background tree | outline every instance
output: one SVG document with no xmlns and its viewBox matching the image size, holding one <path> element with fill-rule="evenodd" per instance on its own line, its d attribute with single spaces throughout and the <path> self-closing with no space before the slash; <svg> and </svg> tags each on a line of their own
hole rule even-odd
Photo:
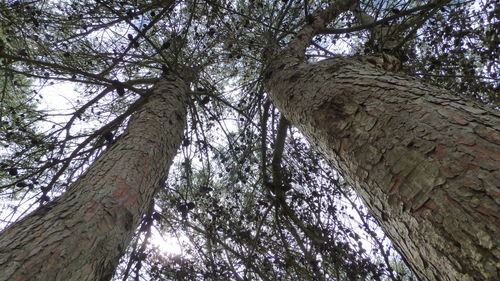
<svg viewBox="0 0 500 281">
<path fill-rule="evenodd" d="M 155 197 L 155 205 L 148 210 L 117 272 L 116 279 L 139 278 L 267 280 L 283 279 L 328 280 L 388 279 L 413 278 L 393 269 L 395 256 L 385 237 L 377 230 L 378 220 L 368 215 L 346 182 L 314 153 L 295 128 L 291 127 L 269 101 L 264 83 L 270 60 L 277 55 L 274 51 L 288 45 L 302 27 L 312 22 L 315 12 L 327 7 L 322 1 L 183 1 L 174 7 L 159 1 L 87 1 L 70 5 L 23 3 L 2 6 L 2 21 L 7 27 L 9 40 L 30 48 L 8 49 L 0 55 L 11 63 L 2 66 L 6 72 L 26 75 L 34 81 L 73 81 L 79 85 L 74 108 L 67 118 L 44 132 L 44 139 L 54 144 L 37 165 L 27 164 L 15 178 L 6 178 L 4 198 L 10 195 L 15 179 L 33 183 L 32 190 L 25 188 L 17 191 L 19 198 L 33 198 L 27 202 L 51 200 L 60 195 L 107 146 L 107 139 L 116 139 L 123 131 L 125 119 L 110 121 L 130 111 L 125 109 L 147 91 L 165 69 L 172 70 L 191 80 L 191 101 L 188 108 L 188 125 L 173 175 Z M 397 34 L 408 39 L 394 53 L 404 60 L 398 67 L 421 78 L 458 87 L 465 79 L 474 80 L 465 94 L 473 93 L 486 103 L 495 103 L 496 69 L 494 36 L 485 35 L 490 29 L 486 23 L 479 28 L 464 19 L 476 17 L 492 23 L 498 21 L 491 3 L 455 2 L 436 7 L 436 3 L 364 1 L 340 17 L 318 36 L 307 49 L 305 56 L 311 62 L 337 55 L 372 54 L 383 49 L 385 38 L 376 38 L 373 34 L 386 34 L 386 28 L 410 21 L 415 23 Z M 155 228 L 187 239 L 184 255 L 166 258 L 159 250 L 149 247 Z M 479 47 L 475 50 L 445 43 L 462 33 L 462 40 Z M 476 54 L 485 60 L 482 64 L 459 63 Z M 446 62 L 445 55 L 455 54 L 449 64 L 433 64 L 428 58 L 432 53 L 436 60 Z M 448 33 L 444 24 L 452 19 L 459 23 Z M 8 165 L 4 168 L 21 167 L 21 162 Z M 369 22 L 360 23 L 360 16 L 368 18 Z M 106 127 L 114 134 L 101 134 Z M 44 120 L 54 120 L 49 112 Z"/>
<path fill-rule="evenodd" d="M 9 162 L 2 163 L 2 174 L 0 174 L 0 181 L 4 184 L 10 183 L 6 179 L 18 174 L 18 169 L 12 164 L 20 158 L 27 157 L 31 159 L 24 159 L 25 168 L 31 166 L 35 160 L 43 154 L 44 150 L 35 151 L 31 150 L 34 144 L 43 147 L 43 136 L 36 129 L 35 122 L 43 118 L 43 114 L 36 109 L 36 103 L 33 101 L 38 100 L 37 91 L 31 91 L 31 82 L 23 76 L 9 71 L 1 71 L 0 118 L 0 140 L 5 151 L 9 150 L 15 153 L 3 155 L 7 159 L 11 158 Z M 0 26 L 0 49 L 3 50 L 13 48 L 4 35 L 4 26 Z M 12 182 L 10 186 L 27 187 L 28 183 L 21 181 L 16 182 Z M 12 61 L 4 60 L 4 65 L 9 65 Z M 28 151 L 32 153 L 25 153 Z"/>
</svg>

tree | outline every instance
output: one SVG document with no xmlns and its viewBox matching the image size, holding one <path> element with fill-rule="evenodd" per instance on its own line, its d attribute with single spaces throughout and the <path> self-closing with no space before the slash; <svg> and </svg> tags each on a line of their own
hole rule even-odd
<svg viewBox="0 0 500 281">
<path fill-rule="evenodd" d="M 43 136 L 37 132 L 34 124 L 40 119 L 42 114 L 36 108 L 36 103 L 34 102 L 37 98 L 36 93 L 30 92 L 30 81 L 22 75 L 7 71 L 0 71 L 0 139 L 4 144 L 7 149 L 10 145 L 15 146 L 19 149 L 14 153 L 12 158 L 22 158 L 24 153 L 28 155 L 32 158 L 24 163 L 28 165 L 33 165 L 36 155 L 42 154 L 42 152 L 32 153 L 27 153 L 34 144 L 44 144 L 42 140 Z M 17 169 L 8 169 L 7 163 L 2 163 L 0 173 L 0 181 L 3 185 L 8 173 L 17 173 Z M 3 35 L 3 26 L 0 26 L 0 51 L 10 47 Z M 25 186 L 29 185 L 23 182 L 18 182 L 14 185 Z M 11 61 L 5 60 L 3 65 L 9 65 Z"/>
<path fill-rule="evenodd" d="M 358 57 L 338 57 L 314 63 L 303 62 L 304 53 L 312 38 L 330 21 L 351 6 L 349 2 L 337 1 L 334 5 L 301 31 L 287 49 L 275 59 L 269 71 L 268 86 L 274 103 L 292 124 L 296 125 L 318 148 L 362 198 L 418 276 L 423 280 L 491 280 L 498 276 L 498 255 L 500 230 L 498 226 L 498 180 L 500 149 L 498 126 L 500 119 L 497 113 L 474 102 L 457 98 L 450 92 L 403 75 L 387 72 L 390 56 L 384 54 L 377 59 Z"/>
<path fill-rule="evenodd" d="M 140 99 L 134 106 L 138 108 L 123 135 L 118 138 L 103 155 L 90 166 L 87 172 L 83 175 L 60 197 L 37 210 L 2 232 L 0 243 L 0 262 L 2 269 L 0 276 L 1 280 L 109 280 L 113 275 L 118 261 L 131 239 L 135 229 L 152 204 L 153 197 L 162 184 L 182 139 L 186 113 L 185 109 L 187 88 L 182 80 L 171 74 L 159 81 L 151 96 Z"/>
<path fill-rule="evenodd" d="M 410 140 L 404 133 L 420 126 L 415 109 L 425 113 L 425 124 L 436 125 L 434 108 L 446 116 L 452 109 L 438 104 L 438 98 L 458 107 L 471 104 L 469 97 L 491 105 L 497 103 L 497 47 L 494 29 L 487 24 L 497 21 L 493 2 L 476 5 L 470 2 L 444 1 L 382 1 L 338 2 L 332 11 L 326 1 L 177 1 L 151 1 L 89 0 L 72 3 L 20 1 L 0 4 L 3 43 L 1 71 L 23 76 L 33 85 L 65 81 L 75 84 L 78 92 L 64 120 L 55 112 L 34 114 L 38 121 L 33 123 L 39 142 L 20 146 L 11 139 L 0 140 L 9 147 L 2 152 L 0 198 L 20 202 L 12 207 L 12 214 L 3 220 L 10 222 L 27 208 L 25 203 L 42 205 L 40 210 L 9 227 L 16 230 L 52 205 L 63 206 L 78 182 L 90 180 L 87 168 L 99 165 L 123 138 L 126 119 L 139 108 L 162 73 L 178 72 L 188 85 L 187 124 L 179 153 L 167 182 L 156 187 L 155 204 L 145 204 L 120 241 L 130 241 L 114 279 L 140 279 L 219 280 L 412 280 L 405 270 L 393 270 L 399 259 L 377 225 L 381 224 L 402 251 L 414 271 L 424 279 L 447 278 L 435 275 L 459 276 L 464 269 L 473 279 L 493 271 L 477 262 L 459 269 L 442 261 L 445 272 L 432 271 L 428 261 L 435 261 L 433 244 L 426 246 L 418 229 L 409 234 L 417 239 L 411 244 L 398 238 L 402 218 L 444 234 L 432 218 L 450 209 L 442 199 L 445 189 L 425 189 L 461 181 L 460 175 L 449 180 L 439 165 L 463 152 L 446 153 L 455 145 L 433 137 L 445 133 L 423 128 L 430 133 Z M 476 126 L 485 140 L 467 137 L 456 147 L 474 149 L 488 141 L 490 116 L 485 104 L 460 109 L 462 127 L 447 125 L 451 133 Z M 155 228 L 187 240 L 183 255 L 166 256 L 150 245 Z M 290 123 L 290 120 L 316 144 L 345 178 L 329 167 Z M 104 271 L 108 280 L 121 251 L 115 250 Z M 18 140 L 31 138 L 14 122 L 8 121 Z M 476 202 L 494 192 L 460 193 Z M 428 83 L 438 83 L 461 95 L 450 96 Z M 486 181 L 494 179 L 493 167 L 477 176 Z M 369 216 L 359 201 L 350 184 L 376 216 Z M 469 256 L 449 251 L 449 258 L 465 262 Z M 427 193 L 409 194 L 412 181 Z M 423 89 L 439 93 L 439 97 L 420 93 Z M 475 111 L 476 120 L 468 120 L 467 110 Z M 479 251 L 494 258 L 494 249 Z M 427 181 L 421 181 L 422 170 L 428 172 Z M 40 252 L 51 251 L 39 242 Z M 340 145 L 336 155 L 331 149 L 331 145 Z M 325 91 L 325 100 L 313 94 Z M 414 126 L 407 130 L 398 121 Z M 488 237 L 480 242 L 489 247 Z M 495 234 L 495 229 L 486 231 L 486 235 Z M 429 258 L 417 250 L 430 252 Z M 54 207 L 44 215 L 55 214 Z M 75 269 L 75 276 L 86 273 Z M 74 252 L 86 252 L 76 246 Z M 353 93 L 347 97 L 338 92 Z M 435 151 L 443 153 L 439 160 Z M 66 223 L 58 218 L 57 225 Z"/>
</svg>

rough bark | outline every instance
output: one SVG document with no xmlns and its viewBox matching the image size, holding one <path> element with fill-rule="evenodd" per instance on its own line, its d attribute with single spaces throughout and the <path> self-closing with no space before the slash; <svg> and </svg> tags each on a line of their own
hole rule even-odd
<svg viewBox="0 0 500 281">
<path fill-rule="evenodd" d="M 110 280 L 121 257 L 142 217 L 149 207 L 156 190 L 162 186 L 182 138 L 186 120 L 186 103 L 187 87 L 182 80 L 173 76 L 168 76 L 160 81 L 155 87 L 152 94 L 134 116 L 124 134 L 100 157 L 90 167 L 86 173 L 61 196 L 46 206 L 39 208 L 27 217 L 12 225 L 0 234 L 0 280 L 79 280 Z"/>
<path fill-rule="evenodd" d="M 322 152 L 332 165 L 358 193 L 421 280 L 493 280 L 499 276 L 500 256 L 500 191 L 498 185 L 500 181 L 500 115 L 496 112 L 477 105 L 472 101 L 452 95 L 449 91 L 423 83 L 413 78 L 382 71 L 357 58 L 339 57 L 315 63 L 301 63 L 297 56 L 284 56 L 272 64 L 267 82 L 271 98 L 284 115 Z"/>
</svg>

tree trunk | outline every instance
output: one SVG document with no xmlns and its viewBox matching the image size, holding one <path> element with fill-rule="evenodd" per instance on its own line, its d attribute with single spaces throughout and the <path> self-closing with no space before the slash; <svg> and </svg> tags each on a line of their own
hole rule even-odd
<svg viewBox="0 0 500 281">
<path fill-rule="evenodd" d="M 77 181 L 61 196 L 46 206 L 40 208 L 0 233 L 0 280 L 65 280 L 111 280 L 119 260 L 132 237 L 142 217 L 150 206 L 155 192 L 162 186 L 182 138 L 186 120 L 186 102 L 187 88 L 183 80 L 169 75 L 157 84 L 153 93 L 134 116 L 127 129 L 114 145 L 93 163 L 85 174 Z"/>
<path fill-rule="evenodd" d="M 421 82 L 416 79 L 382 71 L 355 58 L 339 57 L 315 63 L 301 63 L 297 57 L 285 56 L 271 64 L 267 82 L 272 100 L 281 111 L 325 156 L 331 164 L 357 192 L 421 280 L 493 280 L 499 276 L 500 256 L 500 191 L 498 187 L 500 180 L 500 120 L 498 112 L 483 108 L 464 98 L 451 95 L 448 91 Z"/>
</svg>

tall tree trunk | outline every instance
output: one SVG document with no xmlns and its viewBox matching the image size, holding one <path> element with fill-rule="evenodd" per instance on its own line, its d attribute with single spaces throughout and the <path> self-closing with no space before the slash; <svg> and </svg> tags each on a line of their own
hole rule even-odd
<svg viewBox="0 0 500 281">
<path fill-rule="evenodd" d="M 156 85 L 153 93 L 134 116 L 125 132 L 114 145 L 93 163 L 86 173 L 61 196 L 46 206 L 40 208 L 0 233 L 0 280 L 80 280 L 109 280 L 114 274 L 118 261 L 131 239 L 135 230 L 151 203 L 156 190 L 162 186 L 182 138 L 186 120 L 186 111 L 187 87 L 181 79 L 169 75 Z"/>
<path fill-rule="evenodd" d="M 448 91 L 421 82 L 416 79 L 382 71 L 356 58 L 339 57 L 315 63 L 301 63 L 300 58 L 285 55 L 271 65 L 267 83 L 273 102 L 289 120 L 301 130 L 358 193 L 421 280 L 493 280 L 499 276 L 500 256 L 500 191 L 498 185 L 500 181 L 500 120 L 498 112 L 483 108 L 464 98 L 451 95 Z"/>
</svg>

